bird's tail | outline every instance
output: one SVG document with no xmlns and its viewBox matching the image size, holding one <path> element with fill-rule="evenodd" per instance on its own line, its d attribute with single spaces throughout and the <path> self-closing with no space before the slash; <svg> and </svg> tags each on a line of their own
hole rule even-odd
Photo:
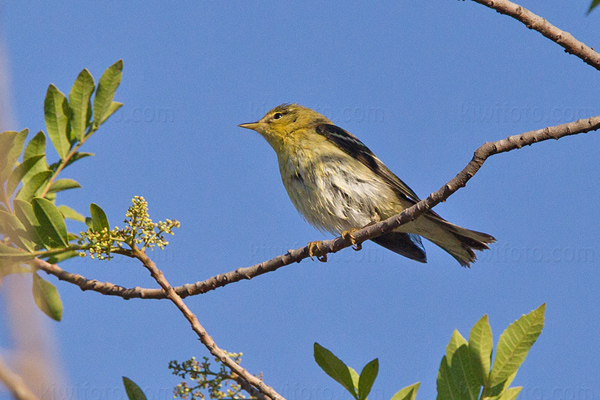
<svg viewBox="0 0 600 400">
<path fill-rule="evenodd" d="M 496 241 L 494 237 L 488 234 L 467 229 L 453 224 L 445 220 L 435 213 L 427 213 L 415 221 L 419 228 L 419 233 L 427 239 L 440 247 L 451 255 L 464 267 L 470 267 L 470 264 L 476 260 L 476 256 L 474 250 L 480 251 L 489 249 L 488 244 L 492 243 Z"/>
</svg>

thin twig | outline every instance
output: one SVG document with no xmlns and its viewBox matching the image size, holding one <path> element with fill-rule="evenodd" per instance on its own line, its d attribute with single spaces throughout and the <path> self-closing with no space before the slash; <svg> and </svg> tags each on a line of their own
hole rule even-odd
<svg viewBox="0 0 600 400">
<path fill-rule="evenodd" d="M 487 142 L 476 150 L 473 158 L 461 172 L 441 188 L 423 200 L 399 214 L 386 220 L 359 230 L 353 233 L 354 238 L 360 242 L 373 238 L 393 230 L 402 224 L 417 218 L 420 214 L 445 200 L 452 194 L 465 185 L 481 167 L 486 160 L 492 155 L 518 149 L 525 146 L 550 139 L 557 139 L 567 136 L 589 132 L 600 128 L 600 115 L 590 118 L 528 132 L 493 142 Z M 180 298 L 204 293 L 245 279 L 250 279 L 302 260 L 309 257 L 309 247 L 305 246 L 261 263 L 214 276 L 206 280 L 173 288 Z M 56 265 L 50 264 L 42 260 L 35 259 L 32 264 L 37 268 L 55 276 L 59 279 L 75 284 L 83 290 L 92 290 L 107 295 L 119 296 L 125 299 L 140 298 L 162 299 L 166 297 L 164 291 L 159 289 L 127 288 L 109 283 L 103 283 L 96 280 L 90 280 L 80 275 L 65 271 Z M 336 252 L 352 245 L 349 240 L 338 238 L 322 242 L 323 255 Z"/>
<path fill-rule="evenodd" d="M 502 14 L 508 15 L 524 24 L 529 28 L 537 31 L 547 38 L 564 48 L 566 52 L 575 55 L 594 68 L 600 71 L 600 54 L 595 51 L 590 47 L 579 41 L 568 32 L 562 30 L 548 22 L 547 20 L 535 14 L 519 5 L 507 0 L 472 0 L 478 3 L 484 5 L 497 11 Z"/>
<path fill-rule="evenodd" d="M 20 400 L 39 400 L 37 396 L 28 388 L 22 378 L 10 369 L 4 362 L 0 357 L 0 381 L 8 388 L 15 399 Z"/>
<path fill-rule="evenodd" d="M 163 289 L 166 295 L 178 308 L 190 323 L 192 328 L 206 348 L 235 374 L 269 397 L 274 400 L 286 400 L 280 395 L 273 388 L 267 385 L 259 378 L 251 374 L 232 359 L 221 349 L 217 345 L 201 324 L 196 316 L 187 306 L 179 295 L 172 288 L 162 272 L 143 250 L 134 247 L 132 251 L 132 255 L 143 263 L 144 266 L 149 270 L 151 275 Z"/>
<path fill-rule="evenodd" d="M 69 151 L 64 160 L 61 159 L 58 168 L 53 173 L 50 179 L 39 197 L 44 198 L 47 194 L 50 188 L 60 173 L 67 165 L 70 160 L 75 154 L 80 147 L 84 144 L 91 134 L 85 137 L 85 138 Z"/>
</svg>

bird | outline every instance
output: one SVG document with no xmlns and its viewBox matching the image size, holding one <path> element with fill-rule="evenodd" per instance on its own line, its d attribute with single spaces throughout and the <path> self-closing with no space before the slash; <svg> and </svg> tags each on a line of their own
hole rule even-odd
<svg viewBox="0 0 600 400">
<path fill-rule="evenodd" d="M 337 126 L 328 118 L 309 108 L 293 103 L 284 103 L 270 110 L 259 121 L 237 125 L 240 127 L 256 131 L 270 144 L 277 156 L 282 182 L 294 206 L 308 222 L 319 230 L 337 234 L 354 242 L 352 233 L 359 229 L 394 216 L 420 201 L 416 193 L 390 170 L 383 163 L 367 146 L 352 134 Z M 370 240 L 404 257 L 423 263 L 428 262 L 422 236 L 451 255 L 462 267 L 469 267 L 476 259 L 475 251 L 486 250 L 496 239 L 488 234 L 467 229 L 450 223 L 432 210 L 428 210 L 415 219 L 391 231 Z M 310 256 L 318 253 L 320 241 L 309 243 Z"/>
</svg>

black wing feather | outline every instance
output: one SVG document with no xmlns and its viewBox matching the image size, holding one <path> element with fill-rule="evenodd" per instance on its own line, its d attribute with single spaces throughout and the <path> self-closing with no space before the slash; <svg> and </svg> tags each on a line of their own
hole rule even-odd
<svg viewBox="0 0 600 400">
<path fill-rule="evenodd" d="M 372 151 L 357 138 L 343 129 L 335 125 L 329 124 L 321 124 L 316 127 L 317 134 L 318 133 L 325 137 L 349 155 L 360 161 L 376 173 L 379 168 L 376 158 Z"/>
<path fill-rule="evenodd" d="M 375 156 L 373 152 L 356 137 L 338 126 L 330 124 L 320 124 L 316 126 L 316 132 L 325 137 L 343 151 L 361 162 L 390 185 L 396 192 L 400 196 L 413 204 L 421 200 L 414 191 L 392 172 Z"/>
<path fill-rule="evenodd" d="M 371 239 L 375 243 L 396 253 L 419 262 L 426 263 L 427 261 L 426 253 L 419 235 L 400 232 L 389 232 L 391 233 L 384 234 L 378 237 Z"/>
</svg>

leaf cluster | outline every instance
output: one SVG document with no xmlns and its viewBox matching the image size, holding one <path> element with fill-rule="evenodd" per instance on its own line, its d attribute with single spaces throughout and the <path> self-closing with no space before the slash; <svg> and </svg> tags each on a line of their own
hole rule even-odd
<svg viewBox="0 0 600 400">
<path fill-rule="evenodd" d="M 44 102 L 44 114 L 47 133 L 40 131 L 27 142 L 28 130 L 0 132 L 0 279 L 11 273 L 34 273 L 32 293 L 39 308 L 54 319 L 60 320 L 62 315 L 62 305 L 56 288 L 38 275 L 28 262 L 37 257 L 55 263 L 75 256 L 77 248 L 72 245 L 79 235 L 68 232 L 65 220 L 70 219 L 83 222 L 85 218 L 67 205 L 56 205 L 57 193 L 71 189 L 79 188 L 80 184 L 72 179 L 58 177 L 61 172 L 75 162 L 93 154 L 79 151 L 80 147 L 92 136 L 105 121 L 121 107 L 122 103 L 113 101 L 115 92 L 120 83 L 123 63 L 120 59 L 103 73 L 97 85 L 87 68 L 81 71 L 67 96 L 54 85 L 49 85 Z M 49 165 L 46 151 L 46 140 L 48 136 L 59 158 Z"/>
<path fill-rule="evenodd" d="M 483 316 L 472 328 L 468 342 L 458 331 L 454 332 L 442 359 L 437 379 L 438 400 L 450 399 L 463 400 L 515 400 L 522 388 L 510 386 L 529 351 L 541 333 L 544 323 L 545 303 L 538 308 L 514 321 L 501 335 L 497 345 L 495 359 L 492 366 L 493 338 L 487 315 Z M 366 400 L 378 373 L 378 358 L 365 365 L 360 374 L 348 366 L 331 352 L 317 343 L 314 344 L 314 358 L 318 365 L 332 378 L 342 385 L 352 396 L 355 400 Z M 415 400 L 420 383 L 417 382 L 398 391 L 390 400 Z"/>
</svg>

